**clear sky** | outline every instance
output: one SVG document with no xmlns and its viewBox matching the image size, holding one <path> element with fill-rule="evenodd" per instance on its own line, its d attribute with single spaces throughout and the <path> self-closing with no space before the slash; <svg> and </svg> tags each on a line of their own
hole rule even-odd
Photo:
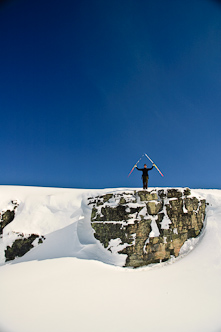
<svg viewBox="0 0 221 332">
<path fill-rule="evenodd" d="M 149 186 L 178 186 L 194 188 L 221 188 L 221 152 L 221 2 L 212 0 L 63 0 L 4 0 L 0 5 L 0 110 L 1 117 L 0 144 L 1 151 L 0 184 L 86 188 L 141 187 L 141 173 L 135 170 L 128 179 L 130 170 L 143 153 L 147 153 L 162 171 L 164 178 L 154 168 L 150 174 Z M 143 167 L 144 161 L 151 165 L 144 157 L 138 166 Z"/>
</svg>

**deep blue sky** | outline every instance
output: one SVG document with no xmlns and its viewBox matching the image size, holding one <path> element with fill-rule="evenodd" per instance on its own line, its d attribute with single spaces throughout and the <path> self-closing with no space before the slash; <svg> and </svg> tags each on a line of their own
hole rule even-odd
<svg viewBox="0 0 221 332">
<path fill-rule="evenodd" d="M 154 169 L 150 174 L 149 186 L 187 186 L 193 188 L 221 188 L 221 152 L 221 5 L 219 1 L 205 0 L 78 0 L 7 0 L 0 4 L 0 108 L 1 116 L 0 145 L 1 151 L 0 184 L 49 186 L 82 188 L 137 187 L 141 185 L 141 173 L 135 170 L 129 178 L 127 176 L 134 164 L 143 153 L 148 153 L 164 174 L 164 178 Z M 146 158 L 138 165 L 143 166 L 144 162 L 151 166 Z"/>
</svg>

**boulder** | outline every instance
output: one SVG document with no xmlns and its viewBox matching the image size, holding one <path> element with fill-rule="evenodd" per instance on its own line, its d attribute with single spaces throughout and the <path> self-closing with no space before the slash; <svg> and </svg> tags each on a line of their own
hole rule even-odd
<svg viewBox="0 0 221 332">
<path fill-rule="evenodd" d="M 104 196 L 90 197 L 88 203 L 92 210 L 91 215 L 91 225 L 94 231 L 94 237 L 109 251 L 126 255 L 125 266 L 134 268 L 162 262 L 166 261 L 173 257 L 178 257 L 182 246 L 189 239 L 199 237 L 204 226 L 206 203 L 204 199 L 194 196 L 189 188 L 179 189 L 172 188 L 147 191 L 131 191 L 119 193 L 113 193 Z M 117 243 L 114 249 L 112 243 Z M 112 241 L 118 239 L 118 241 Z"/>
</svg>

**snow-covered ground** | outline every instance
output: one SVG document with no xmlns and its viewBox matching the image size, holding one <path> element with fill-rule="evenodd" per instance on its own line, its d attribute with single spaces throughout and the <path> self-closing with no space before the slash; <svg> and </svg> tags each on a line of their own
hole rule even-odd
<svg viewBox="0 0 221 332">
<path fill-rule="evenodd" d="M 169 332 L 221 332 L 221 317 L 220 313 L 221 295 L 221 190 L 193 190 L 192 192 L 205 198 L 209 204 L 207 211 L 207 224 L 204 237 L 190 254 L 174 263 L 158 265 L 133 270 L 114 266 L 117 256 L 107 252 L 92 238 L 90 227 L 85 226 L 85 215 L 90 212 L 85 205 L 83 198 L 113 191 L 113 189 L 95 190 L 0 186 L 0 208 L 5 211 L 12 200 L 16 200 L 19 204 L 14 221 L 5 227 L 2 245 L 10 244 L 12 232 L 37 233 L 46 237 L 46 241 L 34 248 L 23 257 L 19 258 L 0 267 L 0 332 L 104 332 L 132 331 Z"/>
</svg>

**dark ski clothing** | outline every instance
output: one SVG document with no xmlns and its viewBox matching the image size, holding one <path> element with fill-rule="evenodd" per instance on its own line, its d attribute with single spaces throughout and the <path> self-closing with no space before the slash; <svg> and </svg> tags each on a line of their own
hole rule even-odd
<svg viewBox="0 0 221 332">
<path fill-rule="evenodd" d="M 136 166 L 137 170 L 138 170 L 143 172 L 142 176 L 143 182 L 143 189 L 147 189 L 148 185 L 148 181 L 149 177 L 148 175 L 148 171 L 152 170 L 154 166 L 150 167 L 152 168 L 141 168 L 141 169 L 137 167 Z"/>
<path fill-rule="evenodd" d="M 152 170 L 154 166 L 150 167 L 152 168 L 141 168 L 141 169 L 137 167 L 136 166 L 137 170 L 142 171 L 143 171 L 142 177 L 147 176 L 148 176 L 148 171 Z"/>
</svg>

